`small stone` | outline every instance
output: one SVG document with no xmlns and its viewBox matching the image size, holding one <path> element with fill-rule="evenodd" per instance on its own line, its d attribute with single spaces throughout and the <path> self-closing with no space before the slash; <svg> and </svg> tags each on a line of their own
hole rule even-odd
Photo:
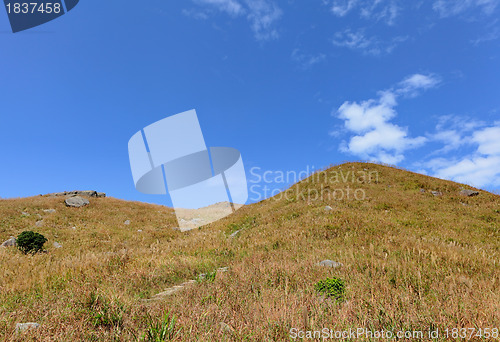
<svg viewBox="0 0 500 342">
<path fill-rule="evenodd" d="M 73 226 L 74 227 L 71 227 L 72 230 L 76 230 L 77 228 Z"/>
<path fill-rule="evenodd" d="M 180 231 L 181 229 L 178 227 L 172 227 L 172 229 L 176 231 Z"/>
<path fill-rule="evenodd" d="M 43 225 L 43 220 L 38 220 L 40 221 L 36 221 L 35 225 L 37 226 L 35 227 L 42 227 Z"/>
<path fill-rule="evenodd" d="M 15 328 L 16 332 L 23 332 L 30 329 L 36 329 L 40 327 L 40 324 L 31 322 L 27 323 L 17 323 Z"/>
<path fill-rule="evenodd" d="M 140 229 L 138 230 L 136 231 L 138 232 L 142 232 L 142 230 Z"/>
<path fill-rule="evenodd" d="M 16 240 L 16 238 L 12 236 L 11 237 L 0 245 L 2 247 L 8 247 L 15 246 L 17 245 Z"/>
<path fill-rule="evenodd" d="M 333 208 L 330 206 L 325 206 L 324 210 L 325 209 L 327 211 L 331 211 Z"/>
<path fill-rule="evenodd" d="M 97 192 L 97 197 L 100 198 L 105 198 L 106 196 L 107 195 L 103 192 Z"/>
<path fill-rule="evenodd" d="M 235 237 L 239 234 L 240 230 L 238 230 L 236 231 L 231 234 L 230 233 L 230 238 L 234 238 Z"/>
<path fill-rule="evenodd" d="M 222 268 L 218 268 L 217 271 L 223 272 L 227 272 L 229 268 L 227 267 L 220 267 Z"/>
<path fill-rule="evenodd" d="M 53 247 L 58 248 L 62 248 L 63 247 L 60 243 L 56 242 L 54 242 L 53 245 Z"/>
<path fill-rule="evenodd" d="M 421 188 L 420 191 L 421 193 L 425 193 L 426 192 L 425 189 Z"/>
<path fill-rule="evenodd" d="M 126 225 L 130 225 L 130 220 L 127 220 L 123 223 Z"/>
<path fill-rule="evenodd" d="M 22 214 L 22 216 L 30 216 L 30 214 L 26 212 L 23 211 Z"/>
<path fill-rule="evenodd" d="M 335 261 L 329 260 L 327 259 L 322 261 L 317 264 L 318 266 L 331 267 L 335 268 L 343 266 L 343 264 Z"/>
<path fill-rule="evenodd" d="M 198 275 L 198 278 L 200 281 L 205 279 L 206 278 L 206 274 L 204 273 L 202 273 Z"/>
<path fill-rule="evenodd" d="M 431 193 L 435 196 L 441 196 L 444 194 L 442 192 L 438 191 L 431 191 Z"/>
<path fill-rule="evenodd" d="M 233 332 L 234 329 L 232 327 L 225 323 L 223 322 L 221 322 L 219 323 L 221 331 L 226 332 Z"/>
<path fill-rule="evenodd" d="M 465 196 L 471 197 L 479 195 L 479 192 L 478 191 L 470 190 L 465 190 L 465 189 L 460 191 L 460 195 Z"/>
<path fill-rule="evenodd" d="M 43 211 L 47 213 L 54 213 L 57 211 L 54 209 L 44 209 Z"/>
<path fill-rule="evenodd" d="M 74 196 L 66 199 L 65 202 L 66 206 L 71 207 L 75 207 L 77 208 L 85 206 L 89 204 L 90 204 L 89 200 L 81 197 L 79 196 Z"/>
</svg>

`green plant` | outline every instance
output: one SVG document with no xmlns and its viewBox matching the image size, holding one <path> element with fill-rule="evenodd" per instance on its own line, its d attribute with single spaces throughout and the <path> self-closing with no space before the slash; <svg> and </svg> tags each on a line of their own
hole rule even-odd
<svg viewBox="0 0 500 342">
<path fill-rule="evenodd" d="M 339 301 L 343 300 L 345 291 L 345 286 L 344 281 L 338 278 L 334 277 L 333 278 L 329 278 L 322 280 L 315 284 L 315 289 L 316 291 L 325 295 L 328 297 L 331 297 Z"/>
<path fill-rule="evenodd" d="M 89 299 L 87 302 L 87 307 L 90 312 L 90 321 L 93 326 L 98 327 L 105 327 L 109 328 L 122 326 L 123 322 L 123 313 L 124 309 L 122 304 L 118 303 L 112 304 L 104 297 L 99 295 L 91 291 Z"/>
<path fill-rule="evenodd" d="M 164 315 L 163 320 L 159 321 L 154 321 L 149 315 L 148 320 L 148 329 L 144 334 L 142 338 L 143 341 L 156 342 L 172 340 L 179 335 L 180 331 L 175 328 L 176 323 L 176 319 L 175 315 L 170 316 L 169 312 Z"/>
<path fill-rule="evenodd" d="M 18 248 L 25 254 L 31 253 L 34 254 L 42 250 L 44 245 L 47 240 L 43 235 L 30 231 L 24 231 L 18 235 L 16 240 Z"/>
</svg>

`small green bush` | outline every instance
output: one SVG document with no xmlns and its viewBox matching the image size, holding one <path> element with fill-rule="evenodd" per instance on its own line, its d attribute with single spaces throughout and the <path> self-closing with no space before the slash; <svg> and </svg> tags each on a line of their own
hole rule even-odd
<svg viewBox="0 0 500 342">
<path fill-rule="evenodd" d="M 170 313 L 166 313 L 161 321 L 157 321 L 153 320 L 149 315 L 148 318 L 148 328 L 142 337 L 142 341 L 155 342 L 167 341 L 172 340 L 179 336 L 180 330 L 175 327 L 176 323 L 176 319 L 175 315 L 170 316 Z"/>
<path fill-rule="evenodd" d="M 322 280 L 315 284 L 315 289 L 316 291 L 325 295 L 328 297 L 331 297 L 339 301 L 343 301 L 345 290 L 345 286 L 344 281 L 338 278 L 334 277 L 333 278 L 329 278 Z"/>
<path fill-rule="evenodd" d="M 43 235 L 30 231 L 25 231 L 20 233 L 16 240 L 18 248 L 25 254 L 31 253 L 34 254 L 42 250 L 44 245 L 47 240 Z"/>
</svg>

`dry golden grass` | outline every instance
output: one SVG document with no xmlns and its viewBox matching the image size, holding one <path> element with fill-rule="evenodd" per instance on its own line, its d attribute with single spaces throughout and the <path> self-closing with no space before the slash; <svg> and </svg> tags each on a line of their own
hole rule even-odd
<svg viewBox="0 0 500 342">
<path fill-rule="evenodd" d="M 455 328 L 500 328 L 500 196 L 483 191 L 477 197 L 465 197 L 458 194 L 461 185 L 385 166 L 365 163 L 349 163 L 337 166 L 295 185 L 280 196 L 244 207 L 232 215 L 202 228 L 183 233 L 170 229 L 176 226 L 174 211 L 165 207 L 108 198 L 91 199 L 90 206 L 78 209 L 65 207 L 61 197 L 40 197 L 0 200 L 0 241 L 29 229 L 47 236 L 47 252 L 28 257 L 14 248 L 0 248 L 0 340 L 67 341 L 136 341 L 149 327 L 149 319 L 159 322 L 165 312 L 177 316 L 175 341 L 290 341 L 290 328 L 305 330 L 364 328 L 374 331 L 421 330 Z M 314 289 L 316 282 L 333 276 L 343 279 L 346 285 L 345 301 L 337 302 L 319 295 Z M 214 281 L 204 281 L 157 301 L 144 301 L 167 288 L 224 266 L 229 266 L 228 272 L 218 272 Z M 364 189 L 365 200 L 308 199 L 306 194 L 343 188 Z M 344 172 L 378 172 L 378 179 L 334 183 L 327 181 L 338 170 Z M 42 328 L 21 334 L 14 333 L 16 322 L 39 322 Z M 314 265 L 325 258 L 340 261 L 344 266 L 334 269 Z M 36 227 L 37 213 L 43 217 L 43 227 Z M 56 240 L 64 247 L 57 250 L 51 245 Z M 42 211 L 50 207 L 57 210 L 53 215 Z M 230 232 L 241 230 L 235 238 L 228 238 Z M 442 196 L 432 196 L 431 190 L 442 191 Z M 30 217 L 22 216 L 21 211 L 29 211 Z M 448 340 L 444 335 L 434 341 Z M 130 225 L 122 224 L 127 219 L 132 220 Z M 221 321 L 229 326 L 221 329 Z M 325 211 L 326 204 L 334 209 Z"/>
</svg>

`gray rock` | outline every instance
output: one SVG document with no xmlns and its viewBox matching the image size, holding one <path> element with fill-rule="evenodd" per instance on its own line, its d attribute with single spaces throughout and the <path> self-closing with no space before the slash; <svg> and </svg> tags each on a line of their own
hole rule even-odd
<svg viewBox="0 0 500 342">
<path fill-rule="evenodd" d="M 23 211 L 22 214 L 22 216 L 30 216 L 30 214 L 26 212 Z"/>
<path fill-rule="evenodd" d="M 478 191 L 470 190 L 461 190 L 460 193 L 460 195 L 471 197 L 479 195 L 479 192 Z"/>
<path fill-rule="evenodd" d="M 140 229 L 138 230 L 136 231 L 138 232 L 142 232 L 142 230 Z"/>
<path fill-rule="evenodd" d="M 127 220 L 123 223 L 126 225 L 130 225 L 131 221 L 130 223 L 130 220 Z"/>
<path fill-rule="evenodd" d="M 325 206 L 324 210 L 325 209 L 327 211 L 331 211 L 333 208 L 330 206 Z"/>
<path fill-rule="evenodd" d="M 329 260 L 327 259 L 322 261 L 317 264 L 318 266 L 331 267 L 335 268 L 343 266 L 343 264 L 335 261 Z"/>
<path fill-rule="evenodd" d="M 431 191 L 431 193 L 435 196 L 441 196 L 444 194 L 442 192 L 438 191 Z"/>
<path fill-rule="evenodd" d="M 42 227 L 43 225 L 43 220 L 38 220 L 40 221 L 36 221 L 35 225 L 37 226 L 35 227 Z"/>
<path fill-rule="evenodd" d="M 48 196 L 53 196 L 51 197 L 58 196 L 77 196 L 96 197 L 106 197 L 106 194 L 102 192 L 98 192 L 93 190 L 89 190 L 81 191 L 76 190 L 74 191 L 69 191 L 59 192 L 48 194 Z"/>
<path fill-rule="evenodd" d="M 8 247 L 15 246 L 17 245 L 16 240 L 16 238 L 12 236 L 11 237 L 0 245 L 2 247 Z"/>
<path fill-rule="evenodd" d="M 227 324 L 223 322 L 220 322 L 219 324 L 221 331 L 229 333 L 233 332 L 233 328 Z"/>
<path fill-rule="evenodd" d="M 40 327 L 40 324 L 31 322 L 27 322 L 29 323 L 17 323 L 15 329 L 17 333 L 22 332 L 31 329 L 36 329 Z"/>
<path fill-rule="evenodd" d="M 75 207 L 77 208 L 85 206 L 91 203 L 86 199 L 79 196 L 74 196 L 66 199 L 65 202 L 66 206 L 71 207 Z"/>
<path fill-rule="evenodd" d="M 60 243 L 56 242 L 54 242 L 53 245 L 53 247 L 58 248 L 62 248 L 63 247 Z"/>
<path fill-rule="evenodd" d="M 54 213 L 57 211 L 54 209 L 44 209 L 43 211 L 47 213 Z"/>
<path fill-rule="evenodd" d="M 425 193 L 426 192 L 425 189 L 421 188 L 420 191 L 421 193 Z"/>
</svg>

